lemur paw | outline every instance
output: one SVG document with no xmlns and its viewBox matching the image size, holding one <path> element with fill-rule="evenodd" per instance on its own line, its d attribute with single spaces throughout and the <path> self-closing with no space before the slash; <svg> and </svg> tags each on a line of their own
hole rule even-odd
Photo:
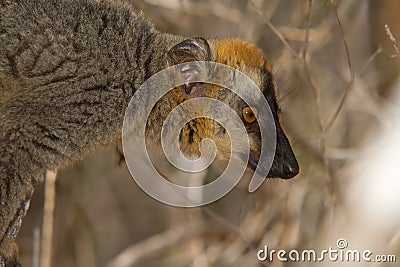
<svg viewBox="0 0 400 267">
<path fill-rule="evenodd" d="M 19 255 L 19 250 L 18 246 L 15 241 L 5 236 L 3 240 L 0 244 L 0 267 L 22 267 L 22 266 L 18 261 L 17 259 Z"/>
</svg>

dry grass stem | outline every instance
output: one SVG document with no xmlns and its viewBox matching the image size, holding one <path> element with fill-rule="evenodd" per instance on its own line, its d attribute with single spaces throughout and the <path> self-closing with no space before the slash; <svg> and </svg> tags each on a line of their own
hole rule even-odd
<svg viewBox="0 0 400 267">
<path fill-rule="evenodd" d="M 392 43 L 393 47 L 394 47 L 396 54 L 390 56 L 392 57 L 392 58 L 400 56 L 400 49 L 398 45 L 397 41 L 394 36 L 390 29 L 389 25 L 385 24 L 385 27 L 386 33 Z"/>
<path fill-rule="evenodd" d="M 40 257 L 40 267 L 51 267 L 52 257 L 52 247 L 53 227 L 54 215 L 56 195 L 56 184 L 57 172 L 55 171 L 47 170 L 45 178 L 45 196 L 43 217 L 42 228 L 41 246 Z"/>
<path fill-rule="evenodd" d="M 33 232 L 33 250 L 32 263 L 32 267 L 40 267 L 40 232 L 39 228 L 35 228 Z"/>
<path fill-rule="evenodd" d="M 124 267 L 133 266 L 142 260 L 170 247 L 188 239 L 204 233 L 206 229 L 204 224 L 193 223 L 188 225 L 184 225 L 172 228 L 162 233 L 153 236 L 143 241 L 133 245 L 127 248 L 116 256 L 107 266 L 112 267 Z"/>
<path fill-rule="evenodd" d="M 308 63 L 306 59 L 307 51 L 309 40 L 309 31 L 311 16 L 312 0 L 308 0 L 307 22 L 305 34 L 305 42 L 304 47 L 302 53 L 297 53 L 295 49 L 290 45 L 284 37 L 271 22 L 266 23 L 270 28 L 290 51 L 299 59 L 300 64 L 304 71 L 307 79 L 311 87 L 314 97 L 316 108 L 318 127 L 320 131 L 320 148 L 324 169 L 324 173 L 328 180 L 328 189 L 330 196 L 330 203 L 333 204 L 336 198 L 335 191 L 335 183 L 331 174 L 330 171 L 326 139 L 325 130 L 324 132 L 323 113 L 321 103 L 320 89 L 316 84 L 311 71 L 309 68 Z"/>
<path fill-rule="evenodd" d="M 354 83 L 355 78 L 355 74 L 353 69 L 352 64 L 350 53 L 346 36 L 345 36 L 343 27 L 340 20 L 338 13 L 337 6 L 335 6 L 334 11 L 340 31 L 343 42 L 345 49 L 348 66 L 350 74 L 350 79 L 346 87 L 345 92 L 338 106 L 333 115 L 325 127 L 324 132 L 328 133 L 337 119 L 338 116 L 342 110 L 347 100 Z"/>
</svg>

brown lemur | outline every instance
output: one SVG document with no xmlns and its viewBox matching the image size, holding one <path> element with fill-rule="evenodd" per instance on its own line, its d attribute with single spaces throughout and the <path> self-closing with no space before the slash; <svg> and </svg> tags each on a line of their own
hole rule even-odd
<svg viewBox="0 0 400 267">
<path fill-rule="evenodd" d="M 35 186 L 42 178 L 46 170 L 60 169 L 70 165 L 102 147 L 120 142 L 125 110 L 136 89 L 151 76 L 170 65 L 197 60 L 218 62 L 238 69 L 251 77 L 262 90 L 273 114 L 277 136 L 275 157 L 268 177 L 292 178 L 298 174 L 299 167 L 288 140 L 279 124 L 277 104 L 271 66 L 260 49 L 245 41 L 234 39 L 224 39 L 206 40 L 199 37 L 187 39 L 158 31 L 144 15 L 127 4 L 110 2 L 105 0 L 0 0 L 0 261 L 4 265 L 17 267 L 18 247 L 14 242 Z M 228 92 L 221 88 L 210 87 L 206 84 L 197 83 L 185 85 L 174 89 L 154 108 L 154 112 L 162 115 L 166 111 L 188 99 L 200 96 L 219 98 L 232 107 L 242 119 L 247 128 L 251 150 L 248 168 L 255 169 L 260 151 L 260 134 L 254 114 L 256 107 L 249 107 L 238 97 L 228 97 Z M 218 140 L 220 147 L 229 147 L 229 139 L 219 124 L 204 118 L 197 118 L 188 123 L 181 132 L 180 144 L 184 154 L 198 154 L 199 142 L 206 137 Z M 155 116 L 149 120 L 147 127 L 159 128 L 162 122 Z"/>
</svg>

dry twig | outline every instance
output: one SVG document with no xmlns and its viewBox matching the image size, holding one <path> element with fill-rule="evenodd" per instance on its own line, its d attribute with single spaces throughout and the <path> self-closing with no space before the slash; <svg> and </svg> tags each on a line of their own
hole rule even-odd
<svg viewBox="0 0 400 267">
<path fill-rule="evenodd" d="M 320 147 L 324 170 L 325 175 L 328 179 L 328 190 L 330 194 L 330 203 L 333 203 L 335 198 L 335 188 L 333 178 L 330 173 L 329 161 L 328 156 L 326 141 L 326 137 L 324 129 L 322 110 L 321 103 L 320 89 L 316 84 L 306 59 L 307 55 L 307 51 L 309 39 L 309 31 L 311 18 L 311 14 L 312 0 L 308 0 L 308 5 L 307 18 L 305 36 L 305 44 L 302 53 L 298 53 L 287 41 L 284 37 L 276 28 L 271 22 L 266 23 L 270 28 L 290 51 L 298 58 L 301 66 L 306 75 L 308 81 L 311 87 L 315 100 L 318 125 L 321 134 L 320 139 Z"/>
<path fill-rule="evenodd" d="M 33 249 L 32 266 L 35 267 L 40 267 L 40 232 L 39 228 L 35 228 L 33 232 Z"/>
<path fill-rule="evenodd" d="M 162 233 L 153 236 L 137 244 L 132 245 L 123 251 L 112 260 L 108 265 L 110 267 L 125 267 L 132 266 L 142 260 L 164 249 L 166 249 L 178 243 L 203 233 L 207 229 L 203 224 L 193 223 L 192 224 L 172 228 Z"/>
<path fill-rule="evenodd" d="M 45 177 L 45 197 L 43 218 L 42 229 L 41 247 L 40 258 L 40 267 L 51 267 L 52 249 L 52 241 L 53 229 L 54 213 L 55 203 L 56 189 L 55 191 L 56 186 L 56 182 L 57 172 L 48 170 Z"/>
<path fill-rule="evenodd" d="M 345 36 L 344 32 L 338 13 L 337 6 L 335 6 L 334 10 L 338 24 L 341 34 L 346 53 L 347 60 L 348 62 L 348 66 L 350 73 L 350 79 L 348 83 L 344 94 L 335 112 L 325 127 L 323 131 L 326 133 L 328 133 L 330 129 L 331 129 L 339 114 L 342 110 L 347 100 L 354 83 L 355 78 L 355 74 L 353 68 L 348 45 L 346 36 Z"/>
<path fill-rule="evenodd" d="M 398 45 L 397 41 L 394 36 L 390 29 L 389 25 L 385 24 L 385 27 L 386 33 L 388 36 L 396 52 L 396 54 L 390 56 L 393 57 L 391 58 L 398 57 L 400 56 L 400 49 Z"/>
</svg>

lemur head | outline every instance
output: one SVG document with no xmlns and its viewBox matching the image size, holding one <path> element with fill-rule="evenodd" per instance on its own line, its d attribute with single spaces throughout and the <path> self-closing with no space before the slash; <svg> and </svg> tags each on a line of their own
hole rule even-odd
<svg viewBox="0 0 400 267">
<path fill-rule="evenodd" d="M 212 40 L 208 41 L 202 38 L 197 37 L 188 39 L 172 47 L 168 53 L 167 60 L 170 65 L 193 61 L 212 61 L 230 66 L 242 72 L 252 79 L 261 90 L 272 112 L 276 131 L 276 149 L 274 159 L 268 177 L 276 177 L 288 179 L 297 175 L 299 171 L 298 163 L 287 138 L 279 123 L 279 109 L 276 98 L 271 66 L 261 50 L 254 45 L 242 40 L 234 39 Z M 194 98 L 201 97 L 213 98 L 221 101 L 228 105 L 238 114 L 246 128 L 250 147 L 250 154 L 247 166 L 255 171 L 259 160 L 261 148 L 261 134 L 255 114 L 258 106 L 250 106 L 231 90 L 215 85 L 203 83 L 187 83 L 170 91 L 169 104 L 172 107 Z M 179 136 L 180 147 L 185 156 L 196 157 L 200 155 L 199 144 L 205 138 L 211 138 L 217 146 L 217 159 L 229 159 L 230 155 L 231 141 L 227 132 L 219 123 L 208 118 L 201 117 L 192 120 L 185 125 Z M 161 106 L 165 106 L 168 101 L 164 100 L 164 105 L 158 105 L 158 114 L 163 113 Z M 184 75 L 191 76 L 191 69 L 185 69 Z M 207 108 L 206 106 L 199 106 L 199 110 Z"/>
</svg>

